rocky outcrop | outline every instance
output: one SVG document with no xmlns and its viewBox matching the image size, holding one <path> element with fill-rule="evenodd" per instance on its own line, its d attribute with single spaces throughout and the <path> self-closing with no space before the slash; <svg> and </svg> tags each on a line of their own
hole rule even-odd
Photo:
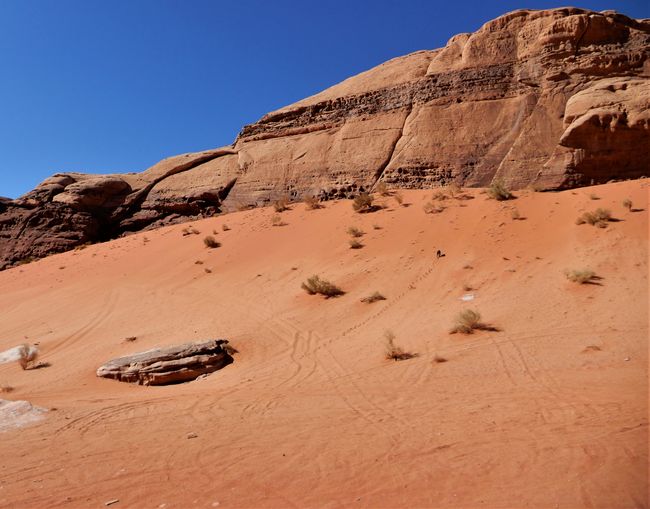
<svg viewBox="0 0 650 509">
<path fill-rule="evenodd" d="M 550 190 L 648 175 L 646 155 L 650 140 L 648 117 L 650 86 L 650 20 L 635 20 L 612 11 L 596 12 L 572 7 L 539 11 L 519 10 L 490 21 L 474 33 L 454 36 L 443 49 L 413 53 L 387 62 L 313 96 L 264 116 L 258 122 L 244 127 L 231 147 L 169 158 L 139 174 L 94 176 L 71 173 L 57 174 L 17 201 L 0 200 L 0 268 L 27 258 L 67 249 L 83 243 L 109 239 L 126 233 L 205 216 L 246 206 L 265 204 L 281 196 L 299 198 L 310 193 L 325 199 L 349 197 L 383 182 L 390 187 L 427 188 L 455 182 L 464 186 L 487 186 L 496 178 L 515 189 L 532 184 Z"/>
<path fill-rule="evenodd" d="M 108 240 L 127 233 L 214 215 L 222 210 L 223 202 L 237 177 L 232 163 L 237 159 L 236 152 L 228 147 L 214 150 L 168 158 L 141 173 L 114 175 L 91 175 L 76 173 L 61 173 L 47 179 L 32 191 L 16 200 L 0 200 L 0 269 L 49 254 L 68 250 L 83 244 Z"/>
<path fill-rule="evenodd" d="M 43 419 L 47 410 L 44 408 L 33 406 L 30 402 L 22 400 L 13 401 L 0 399 L 0 433 L 30 425 L 35 423 Z"/>
<path fill-rule="evenodd" d="M 137 383 L 141 385 L 167 385 L 191 381 L 202 375 L 214 372 L 233 362 L 232 356 L 228 353 L 227 340 L 213 340 L 202 343 L 191 343 L 163 349 L 156 349 L 112 360 L 98 368 L 97 373 L 98 377 L 110 378 L 129 383 Z"/>
</svg>

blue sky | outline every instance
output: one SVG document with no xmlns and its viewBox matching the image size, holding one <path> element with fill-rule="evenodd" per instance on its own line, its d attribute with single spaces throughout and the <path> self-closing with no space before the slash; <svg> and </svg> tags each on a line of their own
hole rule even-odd
<svg viewBox="0 0 650 509">
<path fill-rule="evenodd" d="M 295 1 L 111 0 L 0 0 L 0 196 L 17 197 L 56 171 L 78 171 L 94 173 L 140 171 L 167 156 L 230 144 L 244 124 L 253 122 L 267 112 L 300 99 L 391 58 L 417 50 L 441 47 L 455 33 L 474 31 L 493 17 L 518 8 L 545 8 L 566 5 L 563 1 L 466 1 L 460 2 L 361 0 Z M 609 2 L 593 0 L 573 4 L 595 10 L 614 9 L 633 17 L 650 17 L 648 0 L 620 0 Z"/>
</svg>

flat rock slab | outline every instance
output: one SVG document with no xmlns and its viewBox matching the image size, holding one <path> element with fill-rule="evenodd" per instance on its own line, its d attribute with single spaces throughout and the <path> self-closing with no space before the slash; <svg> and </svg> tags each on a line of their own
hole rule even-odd
<svg viewBox="0 0 650 509">
<path fill-rule="evenodd" d="M 0 399 L 0 433 L 32 424 L 43 419 L 46 409 L 34 406 L 29 402 L 22 400 L 14 401 L 4 400 Z"/>
<path fill-rule="evenodd" d="M 233 357 L 228 353 L 227 340 L 212 340 L 201 343 L 189 343 L 178 346 L 160 349 L 155 349 L 132 355 L 111 360 L 98 368 L 96 376 L 115 379 L 119 381 L 144 385 L 166 385 L 191 381 L 202 375 L 216 371 L 233 362 Z"/>
</svg>

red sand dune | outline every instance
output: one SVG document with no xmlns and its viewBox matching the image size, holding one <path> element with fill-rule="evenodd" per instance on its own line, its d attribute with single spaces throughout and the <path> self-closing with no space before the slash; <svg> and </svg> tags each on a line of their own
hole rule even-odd
<svg viewBox="0 0 650 509">
<path fill-rule="evenodd" d="M 354 214 L 349 201 L 327 203 L 324 209 L 311 211 L 299 203 L 281 215 L 286 226 L 271 227 L 272 209 L 255 209 L 191 223 L 201 234 L 183 236 L 178 225 L 54 256 L 0 273 L 0 351 L 24 342 L 39 342 L 46 368 L 22 371 L 17 364 L 0 365 L 0 383 L 15 389 L 1 397 L 52 409 L 40 423 L 0 434 L 0 507 L 99 507 L 118 498 L 113 507 L 303 507 L 608 508 L 648 506 L 648 179 L 555 193 L 519 192 L 516 201 L 496 202 L 473 189 L 474 200 L 448 201 L 443 213 L 428 215 L 421 210 L 432 191 L 403 191 L 406 207 L 399 207 L 392 198 L 381 198 L 389 207 L 370 214 Z M 151 348 L 210 338 L 227 338 L 239 351 L 233 364 L 204 379 L 176 386 L 142 387 L 96 378 L 95 368 L 112 358 Z M 472 335 L 448 334 L 455 315 L 463 308 L 476 309 L 501 332 L 479 331 Z M 299 285 L 313 273 L 329 279 L 348 293 L 336 299 L 308 296 Z M 574 224 L 578 214 L 599 207 L 609 208 L 618 220 L 603 228 Z M 399 363 L 384 359 L 384 333 L 393 330 L 398 345 L 419 356 Z M 587 267 L 603 278 L 596 285 L 570 283 L 562 271 Z M 347 227 L 363 228 L 363 249 L 349 249 Z M 215 230 L 222 247 L 207 250 L 202 239 Z M 388 299 L 368 305 L 359 300 L 377 290 Z M 641 211 L 630 212 L 620 204 L 628 196 Z M 473 292 L 475 300 L 465 304 L 459 298 Z M 513 207 L 526 219 L 512 220 Z M 447 255 L 436 260 L 437 248 Z"/>
</svg>

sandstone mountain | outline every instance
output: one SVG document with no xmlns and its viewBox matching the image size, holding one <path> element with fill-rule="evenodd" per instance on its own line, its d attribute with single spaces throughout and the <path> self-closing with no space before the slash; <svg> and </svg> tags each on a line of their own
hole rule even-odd
<svg viewBox="0 0 650 509">
<path fill-rule="evenodd" d="M 650 144 L 650 20 L 635 20 L 613 11 L 596 12 L 572 7 L 541 11 L 519 10 L 490 21 L 474 33 L 455 35 L 443 49 L 418 52 L 392 60 L 304 100 L 268 114 L 254 124 L 244 127 L 232 146 L 165 159 L 142 173 L 100 176 L 60 172 L 17 200 L 0 199 L 0 269 L 30 258 L 63 251 L 85 243 L 106 240 L 128 233 L 251 205 L 263 204 L 285 195 L 294 198 L 315 194 L 324 199 L 348 197 L 384 181 L 389 187 L 428 188 L 455 182 L 464 186 L 486 186 L 498 178 L 514 189 L 532 184 L 546 191 L 649 175 L 647 155 Z"/>
</svg>

